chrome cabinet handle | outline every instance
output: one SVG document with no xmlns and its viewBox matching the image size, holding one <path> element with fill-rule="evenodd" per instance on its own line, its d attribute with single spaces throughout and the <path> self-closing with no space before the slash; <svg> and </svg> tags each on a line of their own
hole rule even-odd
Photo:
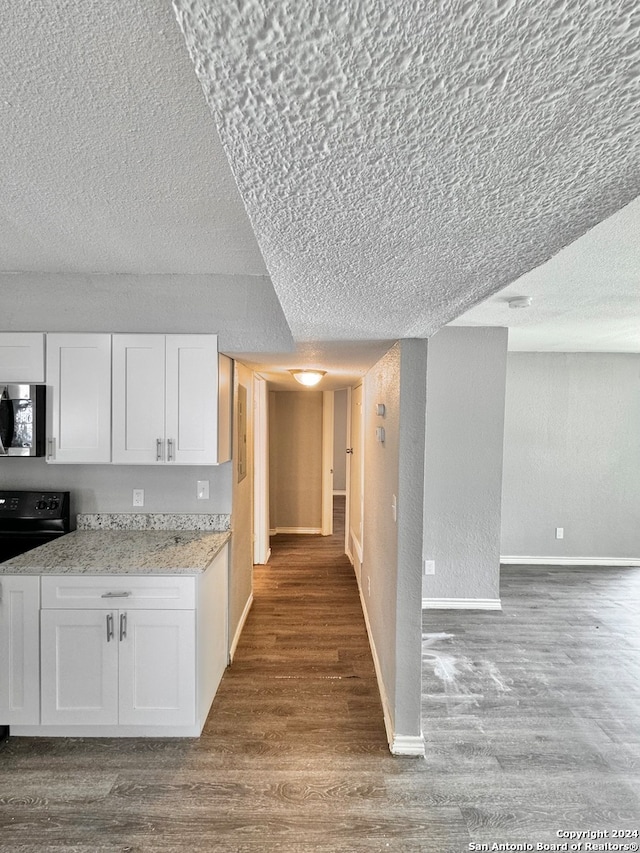
<svg viewBox="0 0 640 853">
<path fill-rule="evenodd" d="M 110 591 L 101 595 L 101 598 L 109 599 L 114 598 L 123 598 L 130 597 L 132 593 L 129 591 L 114 592 Z"/>
<path fill-rule="evenodd" d="M 156 461 L 162 461 L 163 455 L 163 439 L 157 437 L 156 442 Z"/>
<path fill-rule="evenodd" d="M 171 438 L 167 440 L 168 448 L 167 457 L 167 461 L 174 461 L 174 440 Z"/>
<path fill-rule="evenodd" d="M 114 635 L 114 619 L 113 614 L 107 614 L 106 618 L 107 636 L 107 642 L 109 642 L 113 639 Z"/>
<path fill-rule="evenodd" d="M 51 459 L 55 458 L 55 439 L 51 437 L 47 439 L 47 459 Z"/>
<path fill-rule="evenodd" d="M 120 614 L 120 629 L 119 636 L 121 641 L 126 638 L 127 634 L 127 616 L 126 612 Z"/>
</svg>

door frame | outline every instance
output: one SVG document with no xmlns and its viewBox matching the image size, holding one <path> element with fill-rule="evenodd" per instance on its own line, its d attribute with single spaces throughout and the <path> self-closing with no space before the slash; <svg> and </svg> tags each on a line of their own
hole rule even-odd
<svg viewBox="0 0 640 853">
<path fill-rule="evenodd" d="M 333 464 L 334 442 L 334 391 L 323 391 L 323 400 L 322 451 L 322 509 L 321 532 L 324 537 L 333 534 Z"/>
<path fill-rule="evenodd" d="M 267 381 L 260 374 L 254 373 L 254 418 L 253 422 L 254 432 L 254 551 L 253 558 L 254 564 L 266 564 L 271 554 L 270 543 L 269 488 L 269 393 Z"/>
</svg>

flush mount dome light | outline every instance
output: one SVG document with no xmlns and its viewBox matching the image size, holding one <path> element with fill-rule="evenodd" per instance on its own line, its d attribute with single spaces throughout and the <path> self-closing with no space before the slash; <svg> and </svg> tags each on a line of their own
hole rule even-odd
<svg viewBox="0 0 640 853">
<path fill-rule="evenodd" d="M 530 307 L 532 303 L 532 297 L 526 296 L 522 296 L 518 297 L 514 297 L 507 300 L 510 309 L 517 309 L 526 308 Z"/>
<path fill-rule="evenodd" d="M 295 380 L 301 384 L 309 387 L 317 385 L 326 373 L 327 371 L 311 369 L 295 369 L 290 371 Z"/>
</svg>

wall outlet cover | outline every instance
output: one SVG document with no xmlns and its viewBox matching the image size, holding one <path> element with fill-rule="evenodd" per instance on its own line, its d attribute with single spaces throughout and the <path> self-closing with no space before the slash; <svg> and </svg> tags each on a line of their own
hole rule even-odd
<svg viewBox="0 0 640 853">
<path fill-rule="evenodd" d="M 435 561 L 431 560 L 424 560 L 424 575 L 435 575 Z"/>
<path fill-rule="evenodd" d="M 144 506 L 144 489 L 133 489 L 133 506 L 140 507 Z"/>
</svg>

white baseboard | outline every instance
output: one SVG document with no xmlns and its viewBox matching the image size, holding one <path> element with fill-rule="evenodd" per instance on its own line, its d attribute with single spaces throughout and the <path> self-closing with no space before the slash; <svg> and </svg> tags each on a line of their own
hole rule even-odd
<svg viewBox="0 0 640 853">
<path fill-rule="evenodd" d="M 507 565 L 548 565 L 571 566 L 604 566 L 627 567 L 640 567 L 640 557 L 627 559 L 613 558 L 592 558 L 552 557 L 514 556 L 500 556 L 500 563 Z"/>
<path fill-rule="evenodd" d="M 432 599 L 426 598 L 422 598 L 422 609 L 457 609 L 480 610 L 502 610 L 501 599 L 482 599 L 460 598 L 436 598 Z"/>
<path fill-rule="evenodd" d="M 238 643 L 253 602 L 253 593 L 251 593 L 248 599 L 240 619 L 233 639 L 230 647 L 229 656 L 230 661 L 232 661 L 236 651 Z"/>
<path fill-rule="evenodd" d="M 425 757 L 425 743 L 423 733 L 418 736 L 395 735 L 393 742 L 390 746 L 392 754 L 399 756 L 416 757 Z"/>
<path fill-rule="evenodd" d="M 277 527 L 274 532 L 276 534 L 282 533 L 283 534 L 292 534 L 315 535 L 319 535 L 323 532 L 321 528 L 295 527 Z"/>
<path fill-rule="evenodd" d="M 422 733 L 418 736 L 408 736 L 395 733 L 394 728 L 393 716 L 386 692 L 379 660 L 360 584 L 358 584 L 359 593 L 370 647 L 383 710 L 383 717 L 389 748 L 392 754 L 402 756 L 425 757 L 425 745 Z"/>
</svg>

